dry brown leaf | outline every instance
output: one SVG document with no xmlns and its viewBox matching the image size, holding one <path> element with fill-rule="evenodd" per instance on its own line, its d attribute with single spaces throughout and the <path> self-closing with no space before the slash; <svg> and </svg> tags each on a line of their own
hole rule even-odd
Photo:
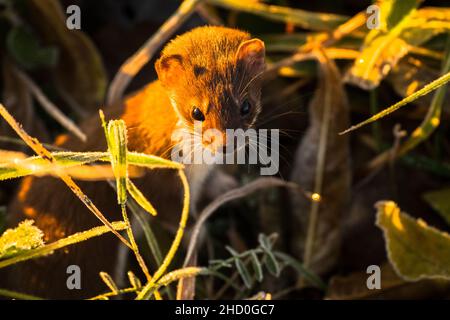
<svg viewBox="0 0 450 320">
<path fill-rule="evenodd" d="M 330 103 L 328 110 L 330 109 L 328 135 L 325 140 L 326 146 L 321 195 L 322 200 L 319 206 L 310 266 L 315 273 L 322 274 L 330 270 L 335 264 L 338 258 L 341 238 L 341 217 L 346 208 L 350 192 L 350 164 L 349 141 L 347 136 L 338 136 L 339 131 L 347 127 L 349 114 L 346 94 L 343 87 L 340 74 L 333 61 L 328 60 L 328 62 L 320 64 L 319 81 L 315 94 L 309 106 L 309 115 L 310 123 L 306 133 L 296 153 L 294 169 L 290 179 L 308 190 L 316 190 L 316 173 L 318 169 L 319 144 L 324 113 L 327 108 L 326 101 Z M 297 258 L 301 258 L 305 250 L 305 240 L 307 233 L 309 217 L 313 203 L 300 197 L 296 194 L 291 194 L 291 200 L 292 208 L 294 213 L 292 246 Z"/>
</svg>

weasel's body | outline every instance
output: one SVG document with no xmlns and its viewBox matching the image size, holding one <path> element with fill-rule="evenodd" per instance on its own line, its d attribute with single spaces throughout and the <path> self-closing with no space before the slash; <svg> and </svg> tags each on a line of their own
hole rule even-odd
<svg viewBox="0 0 450 320">
<path fill-rule="evenodd" d="M 248 34 L 237 30 L 218 27 L 202 27 L 176 38 L 166 47 L 156 65 L 159 80 L 153 82 L 127 100 L 120 106 L 107 108 L 106 114 L 109 119 L 124 119 L 128 129 L 128 150 L 170 158 L 172 132 L 181 126 L 187 131 L 192 130 L 193 121 L 200 119 L 204 128 L 215 128 L 222 132 L 228 128 L 246 128 L 252 125 L 260 109 L 260 83 L 256 80 L 264 67 L 264 44 L 259 40 L 250 38 Z M 10 289 L 49 298 L 85 298 L 108 290 L 97 275 L 102 270 L 114 275 L 118 264 L 119 241 L 111 233 L 56 252 L 51 256 L 23 263 L 10 267 L 8 277 Z M 40 178 L 26 177 L 23 182 L 17 195 L 9 208 L 9 224 L 12 228 L 25 219 L 34 219 L 38 227 L 43 230 L 46 242 L 51 242 L 69 235 L 101 224 L 59 179 L 48 177 Z M 165 217 L 168 222 L 176 227 L 181 207 L 182 188 L 174 172 L 167 170 L 153 170 L 142 178 L 136 179 L 136 183 L 160 213 L 156 220 Z M 78 182 L 81 188 L 110 221 L 122 220 L 114 191 L 105 181 L 97 182 Z M 106 151 L 106 143 L 98 116 L 94 117 L 82 124 L 82 129 L 87 133 L 88 141 L 82 145 L 74 138 L 69 137 L 61 146 L 71 151 Z M 187 168 L 188 179 L 193 188 L 194 196 L 198 192 L 209 171 L 208 167 Z M 69 276 L 66 272 L 68 265 L 78 265 L 81 269 L 81 290 L 69 290 L 65 282 Z M 123 275 L 127 270 L 119 270 Z"/>
</svg>

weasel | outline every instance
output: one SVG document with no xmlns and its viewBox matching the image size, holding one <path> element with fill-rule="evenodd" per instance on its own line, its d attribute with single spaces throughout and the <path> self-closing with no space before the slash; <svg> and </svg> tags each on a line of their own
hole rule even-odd
<svg viewBox="0 0 450 320">
<path fill-rule="evenodd" d="M 242 31 L 223 27 L 206 26 L 197 28 L 174 39 L 164 48 L 160 57 L 155 64 L 158 78 L 140 91 L 124 100 L 120 105 L 108 107 L 105 111 L 108 118 L 125 120 L 128 130 L 128 150 L 170 158 L 170 151 L 173 145 L 171 138 L 173 131 L 180 128 L 192 133 L 194 121 L 200 122 L 203 130 L 215 129 L 225 136 L 225 129 L 249 128 L 253 125 L 261 108 L 261 76 L 265 67 L 265 50 L 263 42 Z M 49 256 L 17 264 L 8 268 L 8 287 L 17 291 L 48 298 L 84 298 L 108 291 L 98 275 L 101 270 L 114 275 L 116 265 L 122 265 L 118 256 L 120 242 L 111 233 L 60 250 Z M 13 227 L 25 219 L 34 219 L 37 226 L 45 233 L 45 241 L 49 243 L 74 233 L 100 225 L 98 221 L 60 180 L 50 177 L 30 177 L 23 178 L 19 191 L 8 209 L 9 226 Z M 176 228 L 181 210 L 182 188 L 175 174 L 169 170 L 152 170 L 135 181 L 159 213 L 155 220 L 173 217 L 172 224 Z M 113 189 L 105 181 L 91 182 L 79 182 L 80 187 L 110 221 L 122 220 Z M 87 134 L 88 140 L 84 145 L 71 136 L 62 136 L 57 139 L 56 144 L 68 150 L 77 151 L 104 151 L 107 147 L 98 116 L 94 116 L 80 125 Z M 212 167 L 204 165 L 189 165 L 186 170 L 194 199 L 201 193 L 201 188 Z M 81 271 L 81 289 L 69 289 L 66 283 L 68 277 L 67 268 L 71 265 L 78 265 Z M 212 142 L 202 141 L 203 147 L 211 147 Z"/>
</svg>

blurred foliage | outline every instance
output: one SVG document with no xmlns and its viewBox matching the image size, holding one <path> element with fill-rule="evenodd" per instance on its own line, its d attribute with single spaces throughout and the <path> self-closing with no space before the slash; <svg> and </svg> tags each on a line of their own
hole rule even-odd
<svg viewBox="0 0 450 320">
<path fill-rule="evenodd" d="M 9 27 L 2 30 L 6 35 L 5 43 L 0 43 L 0 47 L 6 48 L 11 58 L 16 62 L 18 66 L 26 70 L 33 71 L 44 69 L 54 75 L 53 85 L 63 92 L 63 95 L 68 96 L 71 103 L 84 111 L 95 110 L 102 101 L 105 93 L 107 80 L 101 57 L 90 39 L 81 30 L 67 30 L 65 11 L 58 0 L 31 0 L 27 1 L 5 0 L 4 9 L 2 13 L 3 22 L 9 23 Z"/>
<path fill-rule="evenodd" d="M 8 33 L 7 42 L 7 47 L 9 52 L 21 66 L 27 69 L 34 69 L 42 67 L 53 67 L 56 65 L 58 58 L 58 52 L 56 48 L 52 47 L 40 47 L 36 38 L 35 38 L 23 28 L 19 27 L 15 27 Z"/>
</svg>

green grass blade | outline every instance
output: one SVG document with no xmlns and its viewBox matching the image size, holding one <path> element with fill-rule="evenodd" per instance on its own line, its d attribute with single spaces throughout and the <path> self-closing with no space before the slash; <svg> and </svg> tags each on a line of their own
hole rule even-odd
<svg viewBox="0 0 450 320">
<path fill-rule="evenodd" d="M 154 216 L 158 215 L 156 210 L 153 206 L 146 198 L 130 179 L 127 179 L 127 187 L 128 191 L 134 200 L 144 209 L 149 213 Z"/>
<path fill-rule="evenodd" d="M 358 124 L 353 126 L 346 130 L 340 133 L 340 135 L 345 134 L 360 128 L 368 124 L 378 120 L 390 114 L 399 109 L 407 104 L 412 102 L 425 95 L 439 88 L 447 83 L 450 79 L 450 71 L 448 73 L 433 81 L 421 89 L 388 108 L 380 112 L 366 120 Z"/>
<path fill-rule="evenodd" d="M 53 152 L 52 154 L 56 161 L 56 165 L 51 163 L 39 156 L 35 156 L 24 159 L 18 159 L 12 162 L 0 164 L 0 181 L 8 179 L 18 178 L 29 175 L 42 175 L 54 173 L 56 169 L 61 170 L 72 167 L 84 165 L 98 161 L 107 162 L 111 161 L 109 154 L 105 152 Z M 174 162 L 155 156 L 133 152 L 128 152 L 127 159 L 128 165 L 133 165 L 150 169 L 179 169 L 184 168 L 182 164 Z"/>
<path fill-rule="evenodd" d="M 18 159 L 9 163 L 0 164 L 0 180 L 4 180 L 8 179 L 17 178 L 32 174 L 37 175 L 41 175 L 53 173 L 57 170 L 64 170 L 62 169 L 86 164 L 104 159 L 107 157 L 107 153 L 97 152 L 88 152 L 84 153 L 74 152 L 56 152 L 52 154 L 56 160 L 56 164 L 51 164 L 46 160 L 39 156 L 30 157 L 25 159 Z"/>
<path fill-rule="evenodd" d="M 129 165 L 142 166 L 151 169 L 159 168 L 176 169 L 181 169 L 185 167 L 180 163 L 175 162 L 162 158 L 155 156 L 142 153 L 132 152 L 128 152 L 127 159 Z"/>
<path fill-rule="evenodd" d="M 435 130 L 439 126 L 442 110 L 444 100 L 447 90 L 448 85 L 444 85 L 437 89 L 434 95 L 429 109 L 425 118 L 422 122 L 420 126 L 414 130 L 410 136 L 400 148 L 399 154 L 403 154 L 414 148 L 423 141 L 427 139 Z M 450 35 L 447 42 L 446 57 L 443 63 L 442 74 L 444 74 L 450 71 Z"/>
</svg>

